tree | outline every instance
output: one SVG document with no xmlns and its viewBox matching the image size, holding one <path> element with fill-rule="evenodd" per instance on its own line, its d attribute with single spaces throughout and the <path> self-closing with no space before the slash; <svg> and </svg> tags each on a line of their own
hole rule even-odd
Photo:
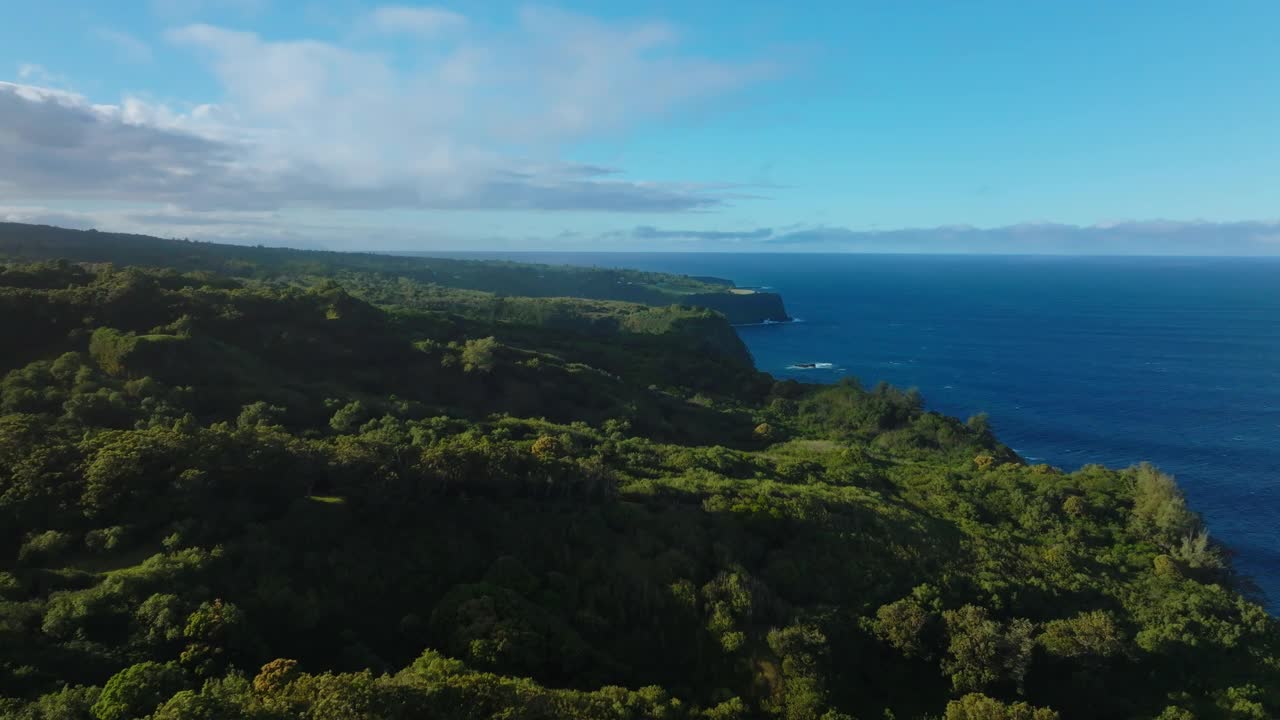
<svg viewBox="0 0 1280 720">
<path fill-rule="evenodd" d="M 370 412 L 362 402 L 357 399 L 344 405 L 334 412 L 329 424 L 332 429 L 341 433 L 353 433 L 369 418 Z"/>
<path fill-rule="evenodd" d="M 89 346 L 89 354 L 102 370 L 110 375 L 117 376 L 125 375 L 126 370 L 126 361 L 137 345 L 137 338 L 131 335 L 126 335 L 112 328 L 103 327 L 96 330 L 92 335 Z"/>
<path fill-rule="evenodd" d="M 955 689 L 963 691 L 978 691 L 1002 680 L 1012 681 L 1020 691 L 1032 658 L 1034 625 L 1026 619 L 1016 618 L 1003 625 L 992 618 L 984 607 L 966 605 L 957 610 L 947 610 L 943 614 L 949 639 L 948 654 L 943 663 L 944 672 L 951 677 Z"/>
<path fill-rule="evenodd" d="M 907 658 L 928 658 L 931 654 L 931 640 L 927 635 L 938 617 L 914 597 L 907 597 L 880 607 L 877 611 L 873 629 L 878 638 L 901 652 Z"/>
<path fill-rule="evenodd" d="M 131 720 L 151 714 L 159 705 L 184 687 L 186 680 L 184 673 L 176 664 L 147 661 L 126 668 L 109 679 L 103 689 L 99 698 L 92 708 L 93 715 L 100 720 Z"/>
<path fill-rule="evenodd" d="M 244 406 L 236 421 L 237 426 L 243 428 L 250 428 L 262 425 L 271 426 L 279 426 L 286 413 L 285 408 L 273 405 L 263 401 L 258 401 L 251 404 Z"/>
<path fill-rule="evenodd" d="M 500 345 L 494 336 L 466 340 L 461 351 L 461 358 L 465 372 L 471 372 L 490 373 L 496 366 L 496 353 Z"/>
<path fill-rule="evenodd" d="M 100 687 L 72 686 L 65 686 L 58 691 L 41 696 L 27 708 L 27 713 L 15 715 L 15 720 L 94 720 L 93 708 L 102 692 Z M 0 703 L 0 715 L 4 714 L 4 706 Z"/>
<path fill-rule="evenodd" d="M 299 675 L 297 660 L 278 658 L 262 666 L 259 672 L 252 681 L 252 686 L 255 693 L 261 696 L 273 696 L 282 693 L 288 685 L 294 681 Z"/>
<path fill-rule="evenodd" d="M 550 435 L 541 435 L 535 441 L 531 447 L 532 454 L 540 460 L 551 460 L 559 457 L 563 455 L 565 451 L 564 444 L 557 437 Z"/>
<path fill-rule="evenodd" d="M 1140 532 L 1160 542 L 1167 547 L 1175 547 L 1185 537 L 1199 530 L 1199 519 L 1186 505 L 1185 498 L 1172 477 L 1160 472 L 1145 462 L 1134 470 L 1134 502 L 1132 516 L 1134 526 Z"/>
<path fill-rule="evenodd" d="M 75 538 L 68 533 L 54 530 L 48 530 L 42 533 L 34 534 L 23 543 L 18 554 L 19 560 L 24 563 L 49 562 L 55 560 L 72 546 Z"/>
<path fill-rule="evenodd" d="M 955 688 L 962 691 L 975 691 L 983 689 L 1000 678 L 1000 651 L 1001 635 L 999 623 L 991 619 L 987 609 L 967 604 L 960 609 L 944 611 L 944 618 L 949 639 L 948 654 L 943 663 L 944 672 L 949 675 Z"/>
<path fill-rule="evenodd" d="M 208 674 L 225 662 L 227 653 L 233 655 L 244 649 L 247 623 L 243 614 L 235 604 L 217 598 L 211 602 L 203 602 L 188 618 L 182 634 L 188 641 L 188 645 L 181 655 L 182 662 L 192 667 L 200 674 Z"/>
<path fill-rule="evenodd" d="M 1109 658 L 1124 651 L 1125 641 L 1120 629 L 1110 613 L 1101 610 L 1085 612 L 1068 619 L 1050 621 L 1044 624 L 1038 642 L 1050 655 L 1066 658 Z"/>
<path fill-rule="evenodd" d="M 758 610 L 756 592 L 758 585 L 749 575 L 739 569 L 731 572 L 721 572 L 714 579 L 703 586 L 702 593 L 708 618 L 706 628 L 716 636 L 725 650 L 731 652 L 738 650 L 746 640 L 739 627 L 750 621 Z"/>
<path fill-rule="evenodd" d="M 771 630 L 767 637 L 768 646 L 781 661 L 782 679 L 781 697 L 782 715 L 787 720 L 819 720 L 827 710 L 827 691 L 823 664 L 828 654 L 827 639 L 821 629 L 813 625 L 806 624 Z"/>
<path fill-rule="evenodd" d="M 1182 538 L 1180 544 L 1173 551 L 1173 557 L 1192 569 L 1202 571 L 1219 571 L 1225 568 L 1226 564 L 1218 548 L 1211 540 L 1208 529 L 1201 529 L 1190 532 Z"/>
<path fill-rule="evenodd" d="M 1046 708 L 1036 708 L 1024 702 L 1006 704 L 996 699 L 980 694 L 969 694 L 957 700 L 950 701 L 946 707 L 945 720 L 1058 720 L 1058 713 Z"/>
<path fill-rule="evenodd" d="M 1081 518 L 1087 516 L 1088 512 L 1088 503 L 1081 495 L 1071 495 L 1064 500 L 1062 506 L 1063 511 L 1068 515 L 1075 518 Z"/>
<path fill-rule="evenodd" d="M 255 702 L 248 681 L 241 674 L 234 672 L 224 677 L 206 680 L 199 692 L 183 690 L 175 694 L 152 715 L 150 720 L 226 720 L 262 717 L 261 708 Z"/>
<path fill-rule="evenodd" d="M 135 618 L 141 627 L 147 642 L 153 645 L 162 646 L 176 642 L 184 636 L 184 621 L 187 613 L 183 603 L 177 595 L 156 593 L 151 596 L 141 604 L 135 612 Z"/>
</svg>

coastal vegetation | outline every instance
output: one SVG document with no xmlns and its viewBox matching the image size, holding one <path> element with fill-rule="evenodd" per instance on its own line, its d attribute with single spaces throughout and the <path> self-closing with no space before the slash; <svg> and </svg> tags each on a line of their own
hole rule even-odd
<svg viewBox="0 0 1280 720">
<path fill-rule="evenodd" d="M 203 271 L 232 276 L 302 282 L 319 277 L 330 277 L 350 287 L 375 288 L 384 293 L 417 292 L 416 303 L 430 302 L 433 297 L 452 290 L 472 290 L 501 302 L 508 298 L 571 298 L 622 301 L 656 306 L 683 305 L 715 309 L 737 325 L 789 319 L 777 293 L 736 288 L 730 280 L 608 268 L 595 268 L 401 256 L 372 253 L 340 253 L 169 240 L 139 235 L 69 230 L 55 227 L 0 222 L 0 257 L 32 261 L 73 258 L 83 262 L 109 262 L 117 265 L 166 268 L 184 272 Z"/>
<path fill-rule="evenodd" d="M 1028 463 L 997 440 L 983 415 L 963 421 L 928 411 L 919 393 L 849 380 L 826 386 L 776 380 L 757 370 L 723 313 L 672 298 L 731 293 L 708 280 L 612 271 L 246 248 L 5 225 L 0 240 L 0 404 L 0 716 L 27 720 L 563 718 L 1067 720 L 1071 718 L 1258 719 L 1280 716 L 1280 626 L 1258 603 L 1171 478 L 1153 467 L 1060 469 Z M 558 292 L 536 292 L 552 276 Z"/>
</svg>

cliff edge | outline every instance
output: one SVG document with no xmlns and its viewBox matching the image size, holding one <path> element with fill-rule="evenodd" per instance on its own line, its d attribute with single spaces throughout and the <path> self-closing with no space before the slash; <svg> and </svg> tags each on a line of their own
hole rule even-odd
<svg viewBox="0 0 1280 720">
<path fill-rule="evenodd" d="M 726 316 L 733 325 L 758 324 L 769 322 L 786 322 L 792 319 L 787 314 L 781 295 L 777 293 L 743 289 L 735 289 L 727 292 L 691 294 L 684 299 L 686 303 L 718 311 Z"/>
</svg>

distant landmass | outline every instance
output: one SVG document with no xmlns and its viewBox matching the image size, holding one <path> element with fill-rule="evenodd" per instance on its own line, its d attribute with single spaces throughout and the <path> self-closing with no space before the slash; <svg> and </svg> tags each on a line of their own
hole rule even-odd
<svg viewBox="0 0 1280 720">
<path fill-rule="evenodd" d="M 240 274 L 314 274 L 334 265 L 343 272 L 393 275 L 441 287 L 481 291 L 500 296 L 537 297 L 570 297 L 631 302 L 655 306 L 676 304 L 709 308 L 725 315 L 734 324 L 788 320 L 781 296 L 771 292 L 735 291 L 732 280 L 615 269 L 591 268 L 369 253 L 345 253 L 198 242 L 16 223 L 0 223 L 0 254 L 16 259 L 39 260 L 70 256 L 86 261 Z"/>
</svg>

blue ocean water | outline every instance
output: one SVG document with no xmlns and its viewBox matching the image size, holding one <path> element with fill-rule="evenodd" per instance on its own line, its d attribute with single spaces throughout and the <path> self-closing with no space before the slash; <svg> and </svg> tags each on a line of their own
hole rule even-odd
<svg viewBox="0 0 1280 720">
<path fill-rule="evenodd" d="M 738 328 L 760 368 L 777 376 L 826 382 L 851 374 L 868 384 L 881 380 L 921 390 L 930 408 L 961 417 L 987 411 L 1000 438 L 1028 459 L 1072 470 L 1090 462 L 1122 467 L 1148 460 L 1177 477 L 1193 507 L 1204 515 L 1213 534 L 1236 551 L 1235 566 L 1261 586 L 1274 611 L 1280 604 L 1280 295 L 1280 259 L 1108 257 L 573 253 L 469 253 L 528 261 L 619 267 L 725 277 L 743 286 L 769 287 L 781 294 L 796 323 Z M 799 362 L 832 364 L 829 369 L 792 370 Z"/>
</svg>

